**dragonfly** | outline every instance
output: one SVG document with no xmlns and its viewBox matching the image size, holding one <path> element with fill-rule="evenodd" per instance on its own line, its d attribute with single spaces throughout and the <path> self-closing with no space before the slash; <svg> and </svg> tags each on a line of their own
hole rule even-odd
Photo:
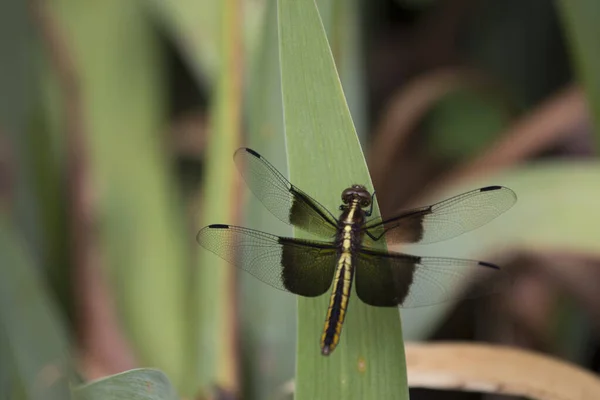
<svg viewBox="0 0 600 400">
<path fill-rule="evenodd" d="M 496 292 L 495 278 L 499 278 L 500 268 L 492 263 L 481 261 L 451 258 L 420 256 L 381 250 L 377 244 L 384 240 L 389 245 L 404 243 L 428 244 L 449 239 L 475 229 L 489 222 L 513 206 L 518 198 L 511 189 L 500 186 L 489 186 L 470 191 L 431 205 L 402 211 L 389 218 L 371 217 L 375 197 L 363 185 L 353 184 L 341 193 L 341 203 L 337 217 L 319 202 L 286 179 L 276 168 L 257 152 L 248 148 L 239 148 L 234 155 L 234 161 L 248 187 L 270 213 L 282 221 L 323 239 L 313 240 L 278 236 L 244 227 L 221 224 L 208 225 L 198 232 L 196 240 L 201 246 L 274 288 L 305 297 L 318 297 L 330 290 L 329 304 L 320 341 L 321 354 L 330 355 L 339 343 L 353 283 L 359 300 L 371 306 L 382 307 L 420 307 L 456 299 L 477 297 Z M 475 281 L 475 288 L 467 292 L 457 293 L 456 286 L 468 279 Z"/>
</svg>

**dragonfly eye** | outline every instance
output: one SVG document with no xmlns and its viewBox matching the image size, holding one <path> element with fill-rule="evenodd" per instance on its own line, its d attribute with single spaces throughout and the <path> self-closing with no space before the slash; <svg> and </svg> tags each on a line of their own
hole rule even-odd
<svg viewBox="0 0 600 400">
<path fill-rule="evenodd" d="M 362 208 L 367 207 L 371 205 L 371 196 L 366 192 L 362 193 L 359 193 L 359 195 L 361 199 L 360 204 Z"/>
<path fill-rule="evenodd" d="M 344 204 L 349 204 L 354 196 L 355 195 L 355 191 L 350 188 L 348 188 L 342 192 L 341 198 Z"/>
</svg>

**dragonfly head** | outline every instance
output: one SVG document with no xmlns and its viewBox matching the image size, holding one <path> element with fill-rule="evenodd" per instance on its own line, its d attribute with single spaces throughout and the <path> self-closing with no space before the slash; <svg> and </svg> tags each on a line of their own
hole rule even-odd
<svg viewBox="0 0 600 400">
<path fill-rule="evenodd" d="M 358 201 L 361 208 L 370 207 L 372 200 L 372 196 L 364 186 L 360 185 L 352 185 L 352 186 L 344 190 L 342 194 L 341 198 L 344 204 L 349 204 L 354 201 Z"/>
</svg>

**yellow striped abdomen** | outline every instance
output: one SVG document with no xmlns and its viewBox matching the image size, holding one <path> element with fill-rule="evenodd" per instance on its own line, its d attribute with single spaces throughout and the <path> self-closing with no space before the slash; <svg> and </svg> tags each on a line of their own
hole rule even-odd
<svg viewBox="0 0 600 400">
<path fill-rule="evenodd" d="M 352 255 L 351 248 L 352 238 L 351 225 L 346 225 L 343 230 L 341 244 L 341 251 L 338 259 L 335 276 L 333 282 L 333 288 L 325 321 L 323 332 L 321 338 L 321 350 L 323 355 L 329 355 L 335 348 L 339 342 L 340 336 L 348 305 L 348 301 L 352 284 L 353 274 Z"/>
</svg>

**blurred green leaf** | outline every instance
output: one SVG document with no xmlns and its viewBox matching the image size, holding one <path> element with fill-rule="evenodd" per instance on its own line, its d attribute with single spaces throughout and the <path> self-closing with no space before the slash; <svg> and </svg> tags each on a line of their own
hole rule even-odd
<svg viewBox="0 0 600 400">
<path fill-rule="evenodd" d="M 49 284 L 55 293 L 58 302 L 70 321 L 73 321 L 72 280 L 64 278 L 72 273 L 71 255 L 69 245 L 68 220 L 69 210 L 66 204 L 67 181 L 63 178 L 67 162 L 66 136 L 62 128 L 65 112 L 62 102 L 63 98 L 56 81 L 48 79 L 48 73 L 56 73 L 48 54 L 48 44 L 41 36 L 44 30 L 40 28 L 38 32 L 40 59 L 36 65 L 36 76 L 34 80 L 38 85 L 36 88 L 39 92 L 35 99 L 35 109 L 27 135 L 22 135 L 27 147 L 25 159 L 30 159 L 33 167 L 33 181 L 35 185 L 35 198 L 38 206 L 33 213 L 40 218 L 39 232 L 41 239 L 38 245 L 41 256 L 41 265 L 48 273 Z"/>
<path fill-rule="evenodd" d="M 312 1 L 303 2 L 278 0 L 278 20 L 284 116 L 291 181 L 312 195 L 333 211 L 338 207 L 340 192 L 351 184 L 359 182 L 371 187 L 368 173 L 324 31 L 316 6 Z M 298 298 L 298 330 L 296 399 L 408 398 L 405 364 L 400 323 L 397 310 L 369 307 L 354 297 L 350 300 L 349 311 L 339 346 L 328 358 L 320 355 L 319 340 L 328 303 L 328 295 L 316 299 Z"/>
<path fill-rule="evenodd" d="M 366 70 L 365 53 L 363 48 L 364 42 L 364 16 L 367 5 L 359 0 L 323 0 L 318 3 L 319 12 L 327 29 L 327 24 L 321 12 L 321 3 L 330 2 L 333 14 L 331 21 L 331 33 L 328 37 L 337 68 L 344 90 L 345 97 L 351 114 L 354 126 L 360 141 L 363 146 L 367 143 L 368 135 L 367 95 L 365 89 Z"/>
<path fill-rule="evenodd" d="M 242 120 L 242 104 L 243 98 L 240 67 L 242 39 L 239 27 L 241 19 L 241 9 L 236 1 L 220 1 L 219 25 L 221 33 L 220 39 L 220 56 L 222 63 L 213 95 L 210 126 L 211 135 L 206 152 L 206 169 L 203 188 L 201 227 L 213 223 L 235 223 L 236 214 L 237 188 L 235 182 L 238 176 L 231 157 L 238 146 Z M 191 355 L 196 358 L 194 363 L 195 391 L 199 390 L 205 396 L 216 387 L 227 392 L 237 392 L 238 382 L 236 359 L 236 334 L 234 330 L 235 304 L 235 268 L 208 251 L 200 250 L 198 257 L 198 271 L 195 281 L 194 305 L 198 311 L 197 330 L 194 338 L 196 346 Z"/>
<path fill-rule="evenodd" d="M 293 378 L 295 369 L 296 315 L 296 300 L 294 296 L 271 288 L 247 273 L 239 273 L 239 279 L 241 292 L 239 301 L 241 323 L 240 336 L 242 347 L 243 394 L 245 398 L 260 400 L 270 398 L 281 385 Z M 255 52 L 251 52 L 251 66 L 248 89 L 246 93 L 246 111 L 248 119 L 248 146 L 258 151 L 270 161 L 281 168 L 282 174 L 287 174 L 279 60 L 277 22 L 277 0 L 268 0 L 260 38 Z M 242 183 L 242 193 L 248 201 L 243 225 L 251 228 L 288 236 L 292 236 L 292 228 L 273 217 Z M 228 157 L 225 161 L 233 165 L 232 158 Z"/>
<path fill-rule="evenodd" d="M 219 44 L 228 33 L 221 29 L 220 22 L 221 2 L 210 0 L 145 0 L 150 3 L 157 15 L 164 23 L 181 52 L 193 71 L 198 82 L 206 82 L 210 85 L 217 79 L 224 62 Z M 246 47 L 253 48 L 258 34 L 259 26 L 265 2 L 260 2 L 249 0 L 239 0 L 236 6 L 242 13 L 244 18 L 242 24 L 234 27 L 241 30 Z"/>
<path fill-rule="evenodd" d="M 2 365 L 10 370 L 3 370 L 3 380 L 0 391 L 4 398 L 15 391 L 21 391 L 29 400 L 42 399 L 65 399 L 68 394 L 68 380 L 72 378 L 68 351 L 69 347 L 67 335 L 56 307 L 43 282 L 43 278 L 35 267 L 27 248 L 4 215 L 0 215 L 0 350 L 2 350 Z"/>
<path fill-rule="evenodd" d="M 159 367 L 168 373 L 175 385 L 180 385 L 186 372 L 184 360 L 188 351 L 187 335 L 187 316 L 185 308 L 187 273 L 191 263 L 188 256 L 193 234 L 185 229 L 177 188 L 172 178 L 163 133 L 165 128 L 166 94 L 159 42 L 142 3 L 114 0 L 84 3 L 72 0 L 60 0 L 47 5 L 55 14 L 62 29 L 82 88 L 83 116 L 92 174 L 89 195 L 97 201 L 98 230 L 101 244 L 101 257 L 109 272 L 109 278 L 123 328 L 141 364 Z M 57 136 L 63 132 L 60 116 L 49 121 Z"/>
<path fill-rule="evenodd" d="M 35 55 L 33 26 L 28 10 L 28 2 L 16 1 L 1 1 L 0 6 L 0 160 L 3 164 L 3 171 L 8 174 L 9 186 L 2 190 L 0 202 L 3 206 L 8 201 L 17 219 L 24 237 L 36 251 L 32 255 L 38 264 L 45 256 L 45 238 L 40 233 L 40 200 L 37 196 L 36 165 L 37 160 L 31 152 L 30 141 L 32 135 L 28 135 L 34 101 L 30 95 L 35 87 L 33 60 Z"/>
<path fill-rule="evenodd" d="M 515 249 L 545 252 L 548 248 L 554 251 L 579 252 L 586 254 L 600 254 L 597 240 L 600 235 L 600 215 L 596 212 L 600 191 L 600 164 L 596 162 L 580 162 L 554 161 L 520 167 L 454 187 L 424 203 L 434 202 L 474 188 L 489 185 L 501 185 L 509 187 L 516 192 L 518 199 L 514 207 L 493 221 L 472 232 L 464 234 L 454 239 L 425 246 L 403 246 L 401 250 L 408 253 L 420 255 L 481 259 L 502 265 L 502 259 L 496 258 Z M 423 339 L 433 331 L 453 303 L 447 303 L 437 306 L 402 310 L 406 339 Z"/>
<path fill-rule="evenodd" d="M 600 37 L 600 25 L 597 20 L 600 13 L 600 2 L 593 0 L 562 0 L 557 3 L 559 8 L 567 36 L 570 43 L 570 53 L 579 78 L 587 97 L 595 126 L 596 138 L 596 150 L 600 149 L 600 55 L 598 41 Z"/>
<path fill-rule="evenodd" d="M 490 145 L 510 122 L 510 115 L 500 101 L 489 96 L 485 97 L 477 91 L 466 88 L 461 88 L 446 95 L 433 107 L 427 119 L 427 127 L 430 134 L 433 149 L 452 159 L 468 157 L 480 150 Z"/>
<path fill-rule="evenodd" d="M 205 76 L 215 77 L 222 62 L 219 58 L 219 9 L 220 2 L 207 0 L 146 0 L 151 6 L 155 13 L 164 24 L 174 41 L 178 46 L 181 53 L 191 67 L 196 77 L 200 82 Z"/>
<path fill-rule="evenodd" d="M 27 3 L 18 1 L 3 1 L 0 5 L 0 56 L 2 60 L 0 68 L 0 89 L 2 93 L 0 97 L 0 126 L 4 134 L 9 133 L 16 138 L 25 131 L 28 123 L 28 115 L 30 103 L 27 94 L 30 87 L 32 70 L 31 65 L 32 49 L 32 31 L 27 8 Z"/>
<path fill-rule="evenodd" d="M 73 390 L 73 400 L 177 400 L 178 396 L 165 375 L 161 372 L 157 370 L 147 369 L 138 369 L 128 371 L 80 386 Z"/>
</svg>

